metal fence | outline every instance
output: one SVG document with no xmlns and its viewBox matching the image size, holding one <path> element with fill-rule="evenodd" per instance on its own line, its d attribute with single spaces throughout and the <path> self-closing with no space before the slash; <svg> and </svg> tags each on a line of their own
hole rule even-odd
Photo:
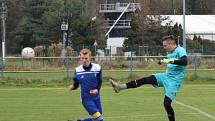
<svg viewBox="0 0 215 121">
<path fill-rule="evenodd" d="M 58 57 L 37 57 L 33 58 L 11 57 L 6 57 L 4 60 L 3 65 L 2 77 L 5 77 L 7 79 L 17 80 L 16 78 L 24 79 L 29 78 L 46 78 L 52 75 L 51 78 L 57 79 L 61 79 L 60 77 L 67 79 L 71 78 L 71 73 L 76 66 L 80 65 L 80 60 L 77 56 L 75 57 L 64 57 L 66 58 Z M 107 75 L 112 77 L 117 72 L 123 73 L 130 78 L 137 76 L 136 74 L 143 71 L 145 76 L 147 74 L 157 72 L 165 71 L 166 67 L 165 63 L 159 66 L 158 61 L 166 56 L 92 56 L 92 62 L 100 64 Z M 186 80 L 193 80 L 197 79 L 210 80 L 215 80 L 214 71 L 215 73 L 215 55 L 202 55 L 194 54 L 188 56 L 188 64 L 187 68 L 189 72 L 186 77 Z M 65 75 L 67 76 L 62 77 L 62 74 Z M 39 75 L 41 77 L 34 77 Z"/>
<path fill-rule="evenodd" d="M 72 70 L 81 63 L 78 57 L 64 57 L 66 58 L 58 57 L 37 57 L 33 58 L 11 57 L 6 57 L 4 63 L 4 72 L 11 72 L 28 71 L 26 72 L 32 71 L 36 72 L 36 71 L 40 72 L 47 71 L 65 71 L 68 69 Z M 92 62 L 98 63 L 98 64 L 102 65 L 103 69 L 106 70 L 112 69 L 116 70 L 120 69 L 121 70 L 131 70 L 129 69 L 136 70 L 163 70 L 165 69 L 165 65 L 158 65 L 158 61 L 164 57 L 166 56 L 98 56 L 97 56 L 92 57 Z M 215 55 L 202 55 L 194 54 L 188 56 L 188 64 L 187 68 L 191 70 L 215 70 Z"/>
</svg>

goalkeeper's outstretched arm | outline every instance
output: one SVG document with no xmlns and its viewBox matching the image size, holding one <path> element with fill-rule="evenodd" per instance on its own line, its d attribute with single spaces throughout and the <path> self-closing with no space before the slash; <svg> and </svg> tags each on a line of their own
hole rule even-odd
<svg viewBox="0 0 215 121">
<path fill-rule="evenodd" d="M 187 56 L 182 56 L 179 60 L 167 59 L 163 59 L 158 62 L 158 64 L 165 63 L 169 63 L 182 66 L 186 66 L 187 64 Z"/>
<path fill-rule="evenodd" d="M 186 66 L 187 66 L 187 56 L 184 56 L 179 59 L 181 60 L 174 60 L 173 64 L 177 65 Z"/>
</svg>

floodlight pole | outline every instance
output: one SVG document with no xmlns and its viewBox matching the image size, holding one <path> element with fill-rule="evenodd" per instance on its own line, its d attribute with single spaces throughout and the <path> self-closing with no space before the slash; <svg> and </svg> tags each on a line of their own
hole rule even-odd
<svg viewBox="0 0 215 121">
<path fill-rule="evenodd" d="M 4 62 L 5 56 L 5 40 L 6 36 L 5 38 L 6 32 L 6 26 L 5 22 L 7 17 L 7 7 L 5 1 L 3 1 L 2 4 L 1 8 L 1 12 L 2 26 L 2 57 Z"/>
<path fill-rule="evenodd" d="M 94 47 L 95 54 L 95 58 L 96 58 L 97 52 L 97 47 L 98 45 L 96 40 L 95 40 L 93 45 Z"/>
<path fill-rule="evenodd" d="M 69 26 L 69 19 L 72 15 L 73 14 L 69 15 L 68 12 L 64 9 L 64 11 L 59 12 L 59 15 L 61 20 L 61 24 L 62 38 L 62 42 L 63 46 L 62 48 L 61 57 L 63 57 L 65 66 L 66 68 L 66 79 L 69 79 L 69 72 L 70 68 L 69 61 L 69 57 L 68 57 L 66 48 L 67 44 L 66 46 L 67 38 L 68 34 L 67 33 Z M 67 0 L 64 0 L 64 8 L 65 6 L 67 2 Z"/>
<path fill-rule="evenodd" d="M 7 15 L 7 7 L 5 1 L 6 0 L 3 0 L 2 3 L 1 9 L 1 13 L 2 27 L 2 51 L 1 64 L 0 69 L 1 67 L 1 79 L 5 78 L 4 77 L 4 67 L 5 53 L 5 39 L 6 31 L 6 27 L 5 23 Z"/>
<path fill-rule="evenodd" d="M 66 43 L 67 39 L 66 41 L 67 36 L 67 32 L 66 32 L 68 29 L 68 23 L 64 21 L 63 21 L 61 25 L 61 29 L 63 32 L 63 46 L 62 50 L 61 55 L 64 59 L 64 61 L 66 68 L 66 79 L 69 79 L 69 63 L 68 60 L 69 62 L 68 55 L 66 59 L 66 55 L 67 53 L 66 50 L 66 46 L 65 48 Z"/>
<path fill-rule="evenodd" d="M 186 51 L 186 31 L 185 24 L 186 22 L 185 21 L 186 9 L 185 4 L 185 0 L 183 0 L 183 46 Z"/>
<path fill-rule="evenodd" d="M 67 23 L 63 21 L 61 25 L 61 29 L 63 32 L 63 42 L 62 55 L 60 56 L 65 57 L 65 51 L 66 53 L 65 49 L 67 38 L 67 32 L 66 32 L 68 29 L 68 23 Z"/>
</svg>

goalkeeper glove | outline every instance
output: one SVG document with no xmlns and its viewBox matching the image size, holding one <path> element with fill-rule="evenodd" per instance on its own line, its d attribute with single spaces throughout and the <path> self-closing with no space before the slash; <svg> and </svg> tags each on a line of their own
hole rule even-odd
<svg viewBox="0 0 215 121">
<path fill-rule="evenodd" d="M 174 61 L 175 60 L 167 59 L 164 59 L 160 60 L 158 64 L 164 63 L 168 64 L 169 63 L 173 63 Z"/>
</svg>

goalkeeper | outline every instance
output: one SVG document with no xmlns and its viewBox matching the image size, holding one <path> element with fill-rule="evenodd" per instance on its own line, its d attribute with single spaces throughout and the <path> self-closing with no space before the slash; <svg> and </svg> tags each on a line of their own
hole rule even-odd
<svg viewBox="0 0 215 121">
<path fill-rule="evenodd" d="M 168 117 L 169 121 L 175 121 L 175 118 L 174 111 L 171 105 L 172 100 L 175 98 L 176 94 L 180 87 L 185 76 L 186 72 L 187 58 L 187 54 L 184 48 L 181 47 L 176 45 L 176 42 L 173 36 L 164 36 L 162 39 L 163 43 L 163 47 L 167 54 L 167 58 L 159 61 L 159 64 L 165 64 L 167 65 L 167 69 L 165 73 L 157 73 L 152 75 L 148 77 L 144 77 L 140 79 L 128 82 L 129 83 L 123 84 L 119 84 L 110 79 L 110 83 L 111 83 L 116 93 L 120 91 L 125 89 L 136 88 L 142 85 L 146 84 L 150 84 L 156 87 L 163 87 L 164 89 L 164 95 L 165 95 L 163 104 L 166 110 Z"/>
</svg>

